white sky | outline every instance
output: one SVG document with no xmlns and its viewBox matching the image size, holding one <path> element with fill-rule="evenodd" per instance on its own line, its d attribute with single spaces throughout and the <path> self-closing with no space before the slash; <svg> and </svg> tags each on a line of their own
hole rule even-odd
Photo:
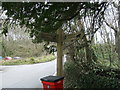
<svg viewBox="0 0 120 90">
<path fill-rule="evenodd" d="M 117 17 L 118 19 L 117 10 L 116 8 L 112 8 L 114 7 L 110 5 L 109 6 L 106 11 L 106 15 L 105 18 L 109 24 L 113 25 L 115 28 L 115 26 L 118 27 L 118 21 Z M 110 40 L 115 43 L 114 30 L 109 27 L 106 25 L 105 26 L 106 30 L 107 28 L 107 33 L 109 33 L 109 38 L 113 40 Z M 96 39 L 97 37 L 97 41 L 94 41 L 98 43 L 103 43 L 104 42 L 102 38 L 101 37 L 100 31 L 99 29 L 95 36 Z M 118 0 L 115 0 L 116 2 L 116 4 L 118 4 Z M 105 24 L 105 23 L 104 22 L 104 24 Z M 103 29 L 102 28 L 102 30 L 103 30 Z M 113 1 L 114 1 L 114 0 L 113 0 Z"/>
</svg>

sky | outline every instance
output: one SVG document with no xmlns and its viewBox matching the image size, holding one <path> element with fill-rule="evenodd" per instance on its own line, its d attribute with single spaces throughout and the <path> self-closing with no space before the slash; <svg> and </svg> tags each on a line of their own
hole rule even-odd
<svg viewBox="0 0 120 90">
<path fill-rule="evenodd" d="M 110 5 L 106 11 L 106 16 L 105 17 L 108 23 L 110 24 L 118 27 L 118 20 L 117 17 L 118 19 L 117 10 L 116 8 L 112 8 L 114 7 Z M 115 34 L 113 29 L 112 29 L 109 27 L 104 23 L 105 28 L 104 26 L 104 28 L 108 31 L 107 32 L 109 35 L 110 40 L 114 43 L 115 43 L 115 38 L 114 34 Z M 98 43 L 103 43 L 104 42 L 102 38 L 101 37 L 100 31 L 101 31 L 105 32 L 104 31 L 101 27 L 102 30 L 97 30 L 99 31 L 95 34 L 95 38 L 97 38 L 97 41 L 94 42 Z M 117 0 L 116 1 L 116 3 L 118 3 Z"/>
</svg>

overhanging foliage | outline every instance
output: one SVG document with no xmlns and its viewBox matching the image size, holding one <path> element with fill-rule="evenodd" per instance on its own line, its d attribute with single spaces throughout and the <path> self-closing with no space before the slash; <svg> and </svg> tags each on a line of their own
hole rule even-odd
<svg viewBox="0 0 120 90">
<path fill-rule="evenodd" d="M 46 4 L 42 2 L 29 2 L 31 3 L 24 2 L 26 3 L 20 2 L 15 2 L 7 3 L 9 2 L 4 2 L 2 5 L 3 9 L 8 11 L 7 12 L 6 15 L 8 16 L 8 20 L 7 18 L 6 20 L 11 22 L 10 18 L 12 17 L 12 23 L 18 24 L 18 21 L 21 26 L 25 25 L 28 29 L 29 27 L 29 32 L 31 37 L 35 36 L 35 42 L 40 42 L 41 40 L 45 40 L 47 41 L 44 37 L 40 37 L 40 34 L 41 36 L 43 32 L 52 33 L 56 33 L 56 29 L 57 31 L 62 25 L 68 21 L 69 21 L 77 17 L 78 18 L 85 17 L 89 15 L 93 16 L 93 14 L 95 19 L 97 16 L 103 16 L 104 14 L 104 9 L 107 5 L 107 3 L 105 2 L 100 2 L 102 3 L 96 2 L 92 3 L 88 2 L 69 2 L 65 3 L 65 2 L 52 3 L 50 2 Z M 7 33 L 7 31 L 6 29 L 2 32 Z M 99 22 L 101 19 L 103 18 L 99 18 Z M 48 40 L 49 41 L 54 41 L 49 39 Z"/>
</svg>

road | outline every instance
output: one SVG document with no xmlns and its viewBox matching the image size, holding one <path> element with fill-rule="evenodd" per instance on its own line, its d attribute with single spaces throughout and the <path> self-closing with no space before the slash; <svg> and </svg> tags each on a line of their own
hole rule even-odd
<svg viewBox="0 0 120 90">
<path fill-rule="evenodd" d="M 2 72 L 0 69 L 0 89 L 2 88 L 42 88 L 42 84 L 40 82 L 40 78 L 50 75 L 53 75 L 55 73 L 56 69 L 56 60 L 48 62 L 45 63 L 42 63 L 30 65 L 22 65 L 6 66 L 1 66 L 2 70 Z M 33 89 L 35 90 L 37 89 Z"/>
</svg>

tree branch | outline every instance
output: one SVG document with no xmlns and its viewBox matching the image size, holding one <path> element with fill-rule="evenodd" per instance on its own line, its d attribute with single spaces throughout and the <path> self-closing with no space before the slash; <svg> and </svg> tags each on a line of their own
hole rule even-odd
<svg viewBox="0 0 120 90">
<path fill-rule="evenodd" d="M 109 22 L 104 21 L 106 24 L 108 26 L 116 32 L 117 32 L 116 28 L 115 28 L 109 24 L 107 23 Z"/>
<path fill-rule="evenodd" d="M 41 38 L 46 41 L 57 42 L 57 34 L 51 34 L 42 32 L 36 37 L 38 38 L 42 39 Z"/>
<path fill-rule="evenodd" d="M 54 20 L 59 21 L 67 21 L 68 19 L 68 21 L 72 19 L 78 15 L 80 10 L 80 9 L 77 11 L 76 12 L 73 16 L 67 18 L 57 19 L 53 18 Z"/>
</svg>

